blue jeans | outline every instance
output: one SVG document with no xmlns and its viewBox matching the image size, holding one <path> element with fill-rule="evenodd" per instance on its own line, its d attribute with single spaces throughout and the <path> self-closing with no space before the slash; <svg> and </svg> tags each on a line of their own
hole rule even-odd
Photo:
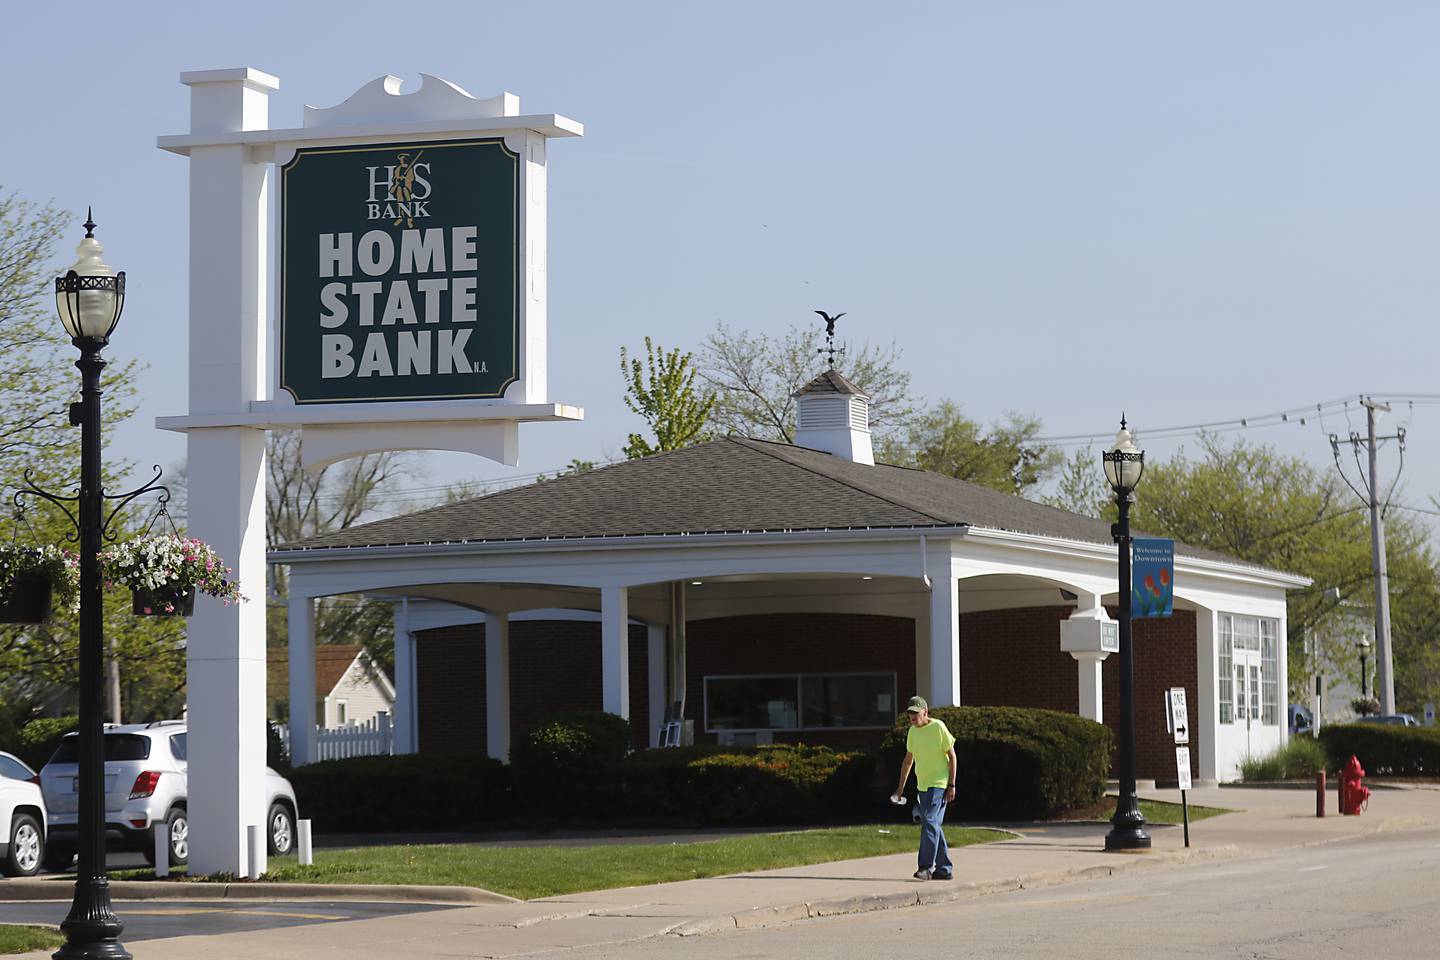
<svg viewBox="0 0 1440 960">
<path fill-rule="evenodd" d="M 948 853 L 948 846 L 942 828 L 946 807 L 944 786 L 918 791 L 916 801 L 921 823 L 919 856 L 918 865 L 920 870 L 933 869 L 936 874 L 943 876 L 953 874 L 953 865 Z"/>
</svg>

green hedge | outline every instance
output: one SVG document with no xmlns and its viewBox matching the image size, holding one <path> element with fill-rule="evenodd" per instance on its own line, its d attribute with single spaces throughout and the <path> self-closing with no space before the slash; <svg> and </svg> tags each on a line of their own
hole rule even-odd
<svg viewBox="0 0 1440 960">
<path fill-rule="evenodd" d="M 78 724 L 78 717 L 72 716 L 36 718 L 27 723 L 19 730 L 19 742 L 13 752 L 38 772 L 48 762 L 62 738 L 68 733 L 76 729 Z"/>
<path fill-rule="evenodd" d="M 933 709 L 930 715 L 944 722 L 955 737 L 958 766 L 955 814 L 958 819 L 1044 819 L 1068 810 L 1092 806 L 1102 799 L 1115 737 L 1104 725 L 1072 714 L 1040 709 L 1013 707 L 942 707 Z M 882 761 L 891 778 L 896 777 L 904 754 L 908 720 L 901 716 L 881 746 Z"/>
<path fill-rule="evenodd" d="M 371 756 L 321 762 L 292 769 L 288 776 L 296 791 L 300 817 L 313 819 L 317 833 L 373 833 L 460 829 L 513 816 L 510 771 L 502 762 L 485 757 L 442 755 L 401 755 L 397 756 Z"/>
<path fill-rule="evenodd" d="M 863 752 L 838 752 L 822 746 L 777 745 L 752 747 L 697 747 L 648 750 L 631 756 L 606 772 L 603 811 L 616 818 L 710 825 L 791 825 L 852 820 L 884 808 L 876 783 L 874 754 Z"/>
<path fill-rule="evenodd" d="M 575 712 L 554 717 L 537 727 L 512 748 L 510 759 L 516 793 L 528 815 L 538 820 L 591 819 L 600 813 L 607 800 L 603 787 L 606 771 L 623 760 L 630 748 L 631 730 L 627 719 L 603 712 Z"/>
<path fill-rule="evenodd" d="M 1356 756 L 1369 776 L 1409 777 L 1413 776 L 1440 777 L 1440 727 L 1407 727 L 1365 723 L 1323 726 L 1320 735 L 1333 771 L 1342 768 L 1352 755 Z"/>
</svg>

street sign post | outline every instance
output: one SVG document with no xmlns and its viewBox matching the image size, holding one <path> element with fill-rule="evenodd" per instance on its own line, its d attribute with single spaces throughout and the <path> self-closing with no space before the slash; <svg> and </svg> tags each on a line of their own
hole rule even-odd
<svg viewBox="0 0 1440 960">
<path fill-rule="evenodd" d="M 1172 687 L 1167 692 L 1167 725 L 1174 738 L 1176 750 L 1177 777 L 1181 794 L 1185 846 L 1189 848 L 1189 833 L 1187 791 L 1192 787 L 1190 768 L 1188 711 L 1185 688 L 1181 687 Z"/>
<path fill-rule="evenodd" d="M 1177 775 L 1182 798 L 1182 816 L 1184 827 L 1184 841 L 1186 848 L 1190 846 L 1189 837 L 1188 805 L 1186 798 L 1187 791 L 1191 788 L 1192 784 L 1190 772 L 1190 764 L 1189 747 L 1179 746 L 1176 750 L 1176 757 Z"/>
</svg>

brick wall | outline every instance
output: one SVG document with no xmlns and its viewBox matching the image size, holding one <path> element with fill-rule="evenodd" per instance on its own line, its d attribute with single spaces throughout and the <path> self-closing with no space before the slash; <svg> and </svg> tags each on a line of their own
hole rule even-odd
<svg viewBox="0 0 1440 960">
<path fill-rule="evenodd" d="M 1059 621 L 1068 617 L 1074 608 L 1057 606 L 1022 608 L 961 614 L 961 704 L 981 706 L 1020 705 L 1077 713 L 1079 708 L 1077 670 L 1074 658 L 1059 649 Z"/>
<path fill-rule="evenodd" d="M 511 742 L 516 742 L 548 716 L 578 710 L 602 709 L 600 624 L 593 621 L 515 621 L 510 624 Z M 419 747 L 421 752 L 485 754 L 487 748 L 484 624 L 424 630 L 416 634 Z M 646 628 L 630 626 L 630 669 L 631 719 L 637 747 L 648 746 L 648 661 Z"/>
<path fill-rule="evenodd" d="M 1190 749 L 1192 777 L 1198 777 L 1198 761 L 1202 745 L 1209 732 L 1199 728 L 1195 612 L 1176 609 L 1171 618 L 1146 618 L 1132 621 L 1136 730 L 1136 774 L 1138 778 L 1174 782 L 1176 778 L 1173 735 L 1167 732 L 1165 691 L 1172 687 L 1185 687 L 1191 722 Z M 1119 656 L 1112 654 L 1103 664 L 1103 691 L 1107 725 L 1118 734 L 1119 688 Z M 1112 762 L 1112 774 L 1118 776 L 1118 759 Z M 1117 610 L 1110 609 L 1110 616 L 1117 617 Z"/>
</svg>

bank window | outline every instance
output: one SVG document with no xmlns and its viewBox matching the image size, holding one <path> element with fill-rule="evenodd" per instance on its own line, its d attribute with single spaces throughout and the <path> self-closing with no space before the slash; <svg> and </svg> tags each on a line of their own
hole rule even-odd
<svg viewBox="0 0 1440 960">
<path fill-rule="evenodd" d="M 1232 652 L 1233 648 L 1233 616 L 1222 613 L 1218 618 L 1219 624 L 1219 722 L 1230 723 L 1234 721 L 1234 689 Z"/>
<path fill-rule="evenodd" d="M 1278 621 L 1271 619 L 1260 619 L 1259 623 L 1261 646 L 1261 696 L 1262 724 L 1279 725 L 1278 696 Z"/>
<path fill-rule="evenodd" d="M 705 678 L 705 727 L 706 731 L 807 730 L 855 728 L 886 729 L 893 723 L 896 711 L 895 689 L 896 679 L 893 673 L 871 674 L 796 674 L 749 676 L 711 676 Z"/>
</svg>

